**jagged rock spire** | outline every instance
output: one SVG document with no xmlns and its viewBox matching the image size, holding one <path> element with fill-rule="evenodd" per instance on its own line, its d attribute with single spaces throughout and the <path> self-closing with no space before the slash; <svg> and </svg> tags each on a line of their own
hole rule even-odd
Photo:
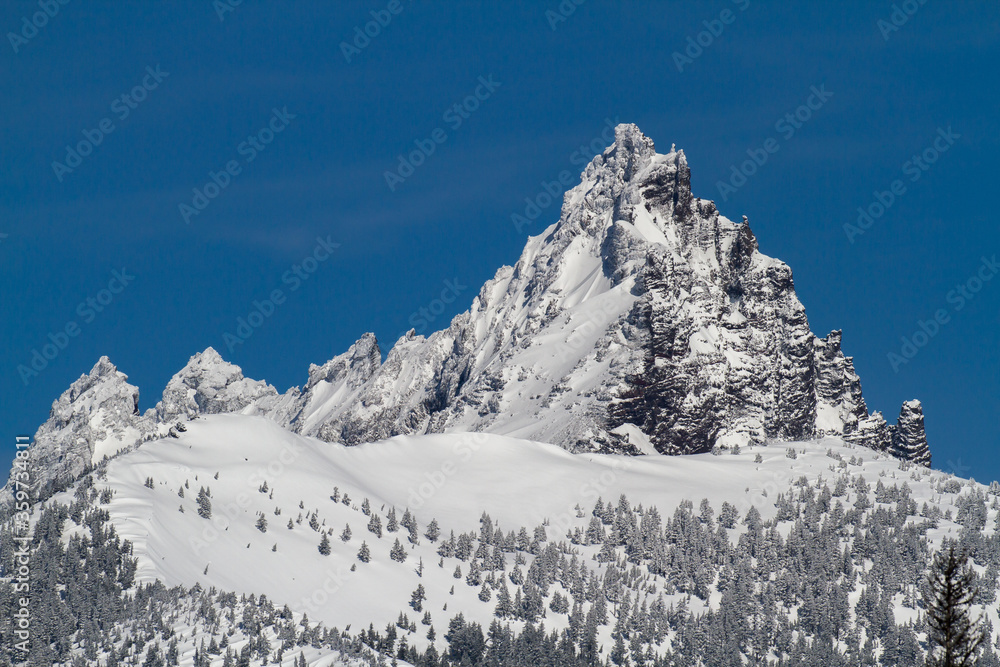
<svg viewBox="0 0 1000 667">
<path fill-rule="evenodd" d="M 897 423 L 893 431 L 892 444 L 892 452 L 894 456 L 927 467 L 931 466 L 931 454 L 926 438 L 922 405 L 919 400 L 911 400 L 903 403 Z"/>
</svg>

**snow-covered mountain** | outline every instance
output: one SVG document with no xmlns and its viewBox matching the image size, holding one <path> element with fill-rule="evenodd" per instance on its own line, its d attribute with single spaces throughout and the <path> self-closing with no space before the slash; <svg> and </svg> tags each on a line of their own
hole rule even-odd
<svg viewBox="0 0 1000 667">
<path fill-rule="evenodd" d="M 851 358 L 843 355 L 839 330 L 821 339 L 811 333 L 787 265 L 761 254 L 747 220 L 736 224 L 720 215 L 713 203 L 691 195 L 689 169 L 683 150 L 660 154 L 635 125 L 619 125 L 614 144 L 586 166 L 580 184 L 566 194 L 559 221 L 529 241 L 515 267 L 502 267 L 449 327 L 426 338 L 411 333 L 397 341 L 382 364 L 375 363 L 374 341 L 368 335 L 321 372 L 312 367 L 306 389 L 257 401 L 252 412 L 269 416 L 297 432 L 351 445 L 400 434 L 467 431 L 499 433 L 549 442 L 577 451 L 598 449 L 688 454 L 728 445 L 839 434 L 870 447 L 929 462 L 919 428 L 896 432 L 876 413 L 869 416 Z M 908 414 L 921 411 L 917 402 L 906 409 Z"/>
<path fill-rule="evenodd" d="M 37 431 L 29 450 L 33 470 L 39 471 L 36 480 L 39 495 L 48 495 L 55 480 L 73 481 L 86 470 L 106 457 L 112 457 L 123 450 L 160 432 L 156 419 L 138 414 L 139 392 L 136 387 L 127 383 L 127 376 L 119 371 L 106 357 L 102 357 L 88 374 L 81 376 L 53 403 L 49 418 Z M 9 490 L 6 486 L 0 501 L 10 500 Z"/>
<path fill-rule="evenodd" d="M 28 450 L 36 498 L 19 520 L 32 530 L 33 664 L 254 665 L 491 665 L 921 665 L 928 646 L 922 584 L 930 554 L 952 539 L 972 556 L 979 590 L 974 607 L 1000 642 L 1000 489 L 931 470 L 920 401 L 904 402 L 895 426 L 868 408 L 840 331 L 814 336 L 786 265 L 761 253 L 748 221 L 732 222 L 690 192 L 690 173 L 682 150 L 659 154 L 634 125 L 620 125 L 613 145 L 592 160 L 564 201 L 559 221 L 529 241 L 515 267 L 502 267 L 450 326 L 425 338 L 409 332 L 384 355 L 370 332 L 326 363 L 309 366 L 307 382 L 282 394 L 206 348 L 172 377 L 154 408 L 138 413 L 138 389 L 104 356 L 57 400 Z M 19 656 L 5 644 L 13 630 L 15 555 L 9 484 L 0 495 L 0 664 Z M 1000 665 L 990 652 L 981 665 Z"/>
<path fill-rule="evenodd" d="M 134 411 L 135 389 L 104 359 L 55 403 L 32 448 L 48 481 L 77 476 L 86 461 L 93 461 L 196 415 L 236 412 L 266 416 L 293 432 L 351 446 L 402 434 L 475 431 L 500 434 L 551 443 L 570 450 L 690 454 L 728 446 L 831 435 L 925 465 L 930 462 L 919 401 L 904 404 L 897 427 L 887 424 L 879 411 L 869 414 L 851 358 L 842 352 L 840 330 L 820 338 L 811 333 L 788 266 L 761 253 L 747 219 L 737 224 L 721 216 L 712 202 L 692 196 L 687 158 L 679 149 L 661 155 L 635 125 L 623 124 L 615 129 L 615 142 L 585 168 L 580 184 L 566 194 L 559 221 L 529 241 L 515 267 L 503 266 L 450 326 L 427 337 L 409 333 L 395 343 L 384 359 L 373 334 L 365 334 L 346 352 L 321 365 L 310 365 L 307 384 L 282 394 L 266 383 L 249 379 L 211 348 L 195 356 L 170 380 L 158 405 L 140 418 Z M 111 424 L 110 430 L 79 428 L 94 421 Z"/>
</svg>

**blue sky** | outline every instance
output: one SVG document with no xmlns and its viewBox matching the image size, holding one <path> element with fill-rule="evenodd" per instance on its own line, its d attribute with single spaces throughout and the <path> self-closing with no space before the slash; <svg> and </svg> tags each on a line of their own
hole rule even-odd
<svg viewBox="0 0 1000 667">
<path fill-rule="evenodd" d="M 868 404 L 894 422 L 903 399 L 923 400 L 935 466 L 987 481 L 1000 477 L 997 428 L 1000 424 L 1000 279 L 976 283 L 1000 245 L 994 202 L 998 181 L 1000 9 L 995 3 L 797 3 L 794 8 L 751 1 L 583 3 L 549 1 L 493 3 L 340 2 L 139 4 L 69 2 L 43 17 L 39 2 L 10 1 L 0 10 L 0 86 L 4 92 L 0 115 L 0 317 L 0 447 L 9 461 L 16 434 L 33 434 L 60 393 L 105 354 L 141 389 L 141 409 L 154 405 L 164 385 L 192 354 L 211 345 L 253 377 L 266 379 L 281 390 L 305 381 L 307 367 L 340 353 L 366 331 L 374 331 L 386 349 L 446 289 L 459 294 L 443 313 L 421 325 L 431 332 L 462 310 L 498 266 L 515 262 L 526 238 L 558 219 L 558 204 L 544 207 L 535 223 L 517 230 L 511 219 L 564 170 L 580 172 L 578 151 L 599 137 L 607 119 L 636 123 L 664 150 L 674 143 L 688 154 L 695 196 L 714 199 L 727 218 L 749 217 L 762 251 L 790 263 L 814 333 L 843 329 L 845 352 L 854 357 Z M 224 336 L 277 288 L 286 298 L 249 338 L 229 350 Z M 45 369 L 25 381 L 17 370 L 69 325 L 76 333 Z M 400 156 L 432 140 L 436 150 L 402 182 L 386 183 Z M 447 111 L 478 89 L 483 101 L 466 118 Z M 374 16 L 385 23 L 369 41 L 344 49 Z M 862 235 L 844 232 L 863 208 L 876 213 Z M 894 368 L 888 355 L 917 352 Z M 924 345 L 905 351 L 903 337 Z M 742 166 L 754 154 L 763 165 Z"/>
</svg>

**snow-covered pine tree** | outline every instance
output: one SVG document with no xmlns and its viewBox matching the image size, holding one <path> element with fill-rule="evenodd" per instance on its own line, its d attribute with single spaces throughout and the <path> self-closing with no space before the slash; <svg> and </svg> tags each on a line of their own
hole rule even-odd
<svg viewBox="0 0 1000 667">
<path fill-rule="evenodd" d="M 370 520 L 367 527 L 369 531 L 375 535 L 380 538 L 382 537 L 382 526 L 381 521 L 377 513 L 371 512 L 370 515 Z"/>
<path fill-rule="evenodd" d="M 439 539 L 440 535 L 440 528 L 436 519 L 432 518 L 431 522 L 427 526 L 426 530 L 424 534 L 429 541 L 433 543 Z"/>
<path fill-rule="evenodd" d="M 212 505 L 209 494 L 205 487 L 201 487 L 197 495 L 198 515 L 206 519 L 210 519 L 212 512 Z"/>
<path fill-rule="evenodd" d="M 387 532 L 393 533 L 399 531 L 399 524 L 396 516 L 395 507 L 389 509 L 387 516 L 386 527 Z"/>
<path fill-rule="evenodd" d="M 419 612 L 423 610 L 423 601 L 426 600 L 426 592 L 422 584 L 418 584 L 418 587 L 412 592 L 411 596 L 410 605 L 415 611 Z M 429 611 L 424 618 L 429 620 Z"/>
</svg>

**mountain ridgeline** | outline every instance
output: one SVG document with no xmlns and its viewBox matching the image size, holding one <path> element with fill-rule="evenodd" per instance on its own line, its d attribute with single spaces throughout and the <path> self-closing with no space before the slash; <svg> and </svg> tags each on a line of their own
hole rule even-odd
<svg viewBox="0 0 1000 667">
<path fill-rule="evenodd" d="M 373 334 L 366 334 L 342 354 L 321 365 L 310 365 L 307 383 L 281 394 L 267 383 L 250 379 L 210 348 L 196 355 L 170 380 L 159 403 L 144 414 L 138 413 L 138 390 L 104 357 L 57 400 L 30 450 L 44 491 L 76 478 L 89 466 L 143 441 L 172 434 L 186 420 L 202 414 L 235 413 L 266 416 L 291 431 L 350 446 L 402 434 L 483 431 L 555 444 L 569 450 L 682 455 L 778 440 L 801 440 L 830 435 L 925 466 L 931 465 L 920 402 L 906 401 L 894 426 L 878 412 L 869 413 L 851 357 L 842 352 L 840 330 L 821 338 L 812 333 L 787 264 L 761 254 L 747 218 L 738 224 L 720 215 L 713 202 L 692 196 L 687 158 L 679 149 L 661 155 L 634 124 L 618 125 L 614 143 L 585 167 L 580 184 L 566 193 L 559 221 L 529 240 L 517 264 L 500 268 L 449 326 L 426 337 L 407 332 L 384 357 Z"/>
</svg>

